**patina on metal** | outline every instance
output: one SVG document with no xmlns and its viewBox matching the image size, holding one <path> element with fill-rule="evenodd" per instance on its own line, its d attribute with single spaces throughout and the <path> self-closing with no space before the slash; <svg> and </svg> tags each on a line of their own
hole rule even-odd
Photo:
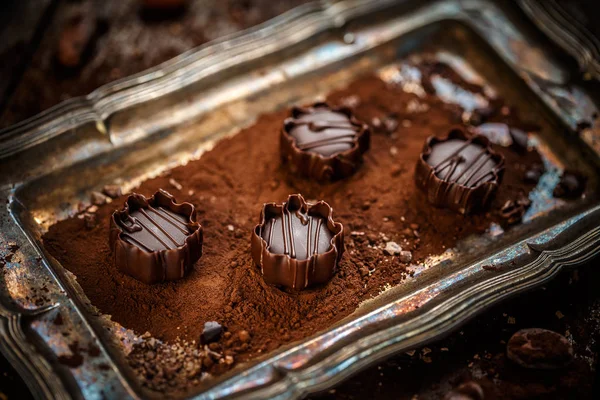
<svg viewBox="0 0 600 400">
<path fill-rule="evenodd" d="M 322 94 L 344 86 L 360 74 L 375 73 L 388 82 L 399 84 L 407 91 L 420 92 L 411 76 L 401 73 L 411 67 L 401 60 L 431 57 L 450 64 L 468 79 L 498 90 L 523 111 L 539 115 L 543 134 L 532 139 L 549 167 L 560 169 L 567 163 L 588 172 L 592 193 L 598 193 L 597 171 L 600 157 L 596 130 L 580 141 L 575 135 L 576 124 L 598 111 L 590 90 L 569 77 L 576 73 L 547 50 L 549 43 L 528 36 L 527 22 L 509 9 L 515 4 L 468 0 L 443 0 L 434 2 L 345 0 L 337 2 L 312 2 L 289 12 L 260 27 L 208 44 L 135 77 L 100 88 L 84 98 L 71 100 L 0 133 L 0 205 L 0 257 L 12 253 L 12 259 L 4 265 L 0 288 L 0 349 L 18 369 L 37 398 L 137 398 L 145 395 L 124 360 L 138 336 L 99 314 L 86 298 L 75 278 L 44 251 L 40 238 L 50 224 L 79 212 L 79 204 L 89 205 L 89 193 L 113 182 L 127 190 L 167 169 L 198 158 L 219 140 L 252 123 L 257 115 L 296 103 L 309 103 Z M 244 392 L 247 396 L 293 398 L 328 387 L 389 354 L 404 351 L 437 338 L 497 301 L 546 282 L 565 267 L 576 267 L 600 252 L 600 201 L 592 196 L 568 203 L 550 196 L 559 174 L 547 172 L 531 195 L 532 204 L 521 224 L 506 231 L 491 225 L 488 234 L 468 240 L 414 268 L 414 278 L 386 291 L 331 328 L 244 365 L 200 388 L 195 398 L 215 399 Z M 81 347 L 98 346 L 96 357 L 86 355 L 68 368 L 57 363 L 58 357 L 70 357 L 75 340 Z M 452 96 L 448 82 L 438 81 L 441 99 L 460 102 L 465 109 L 482 100 Z M 355 36 L 351 44 L 341 40 L 346 32 Z M 173 156 L 165 158 L 162 149 L 167 143 Z M 297 52 L 279 52 L 293 46 Z M 61 325 L 54 324 L 60 312 Z"/>
</svg>

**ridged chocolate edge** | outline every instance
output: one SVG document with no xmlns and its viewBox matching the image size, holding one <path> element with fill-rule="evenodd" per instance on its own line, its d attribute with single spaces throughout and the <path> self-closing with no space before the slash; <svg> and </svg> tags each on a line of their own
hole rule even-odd
<svg viewBox="0 0 600 400">
<path fill-rule="evenodd" d="M 481 135 L 471 135 L 465 132 L 461 126 L 451 129 L 447 136 L 441 139 L 434 136 L 429 137 L 417 162 L 415 173 L 416 186 L 426 193 L 428 201 L 436 207 L 445 207 L 465 215 L 485 208 L 497 189 L 502 180 L 504 169 L 504 156 L 493 151 L 487 138 Z M 493 170 L 494 180 L 480 183 L 474 187 L 470 188 L 458 183 L 448 182 L 437 177 L 432 166 L 427 163 L 427 157 L 431 154 L 432 146 L 451 139 L 460 139 L 467 140 L 471 139 L 473 143 L 483 146 L 497 164 Z"/>
<path fill-rule="evenodd" d="M 313 204 L 308 204 L 300 194 L 292 194 L 284 204 L 265 203 L 261 212 L 260 222 L 253 230 L 251 240 L 251 247 L 252 257 L 255 263 L 260 269 L 266 283 L 284 286 L 296 290 L 301 290 L 315 284 L 327 283 L 333 276 L 344 251 L 343 225 L 332 219 L 333 208 L 323 200 Z M 290 204 L 306 209 L 308 214 L 317 215 L 327 220 L 327 227 L 333 234 L 330 242 L 331 246 L 327 252 L 314 255 L 305 260 L 296 260 L 285 254 L 274 254 L 269 251 L 267 242 L 262 238 L 261 233 L 265 225 L 268 215 L 282 215 L 284 207 L 288 208 Z"/>
<path fill-rule="evenodd" d="M 179 279 L 184 277 L 202 255 L 203 233 L 203 228 L 197 220 L 196 211 L 194 205 L 190 203 L 176 203 L 174 196 L 160 188 L 150 199 L 135 193 L 129 196 L 122 210 L 115 211 L 111 216 L 110 245 L 116 267 L 122 272 L 142 282 L 148 284 Z M 117 224 L 116 219 L 124 215 L 129 215 L 130 210 L 149 206 L 161 205 L 178 214 L 185 215 L 189 214 L 188 223 L 194 231 L 185 240 L 185 244 L 174 249 L 149 252 L 143 250 L 136 246 L 125 241 L 121 238 L 122 230 Z"/>
<path fill-rule="evenodd" d="M 298 173 L 305 177 L 313 178 L 319 181 L 327 181 L 345 178 L 355 173 L 362 161 L 362 156 L 370 147 L 370 130 L 368 125 L 357 120 L 352 111 L 346 107 L 332 107 L 324 102 L 318 102 L 308 107 L 293 107 L 291 111 L 292 117 L 285 120 L 280 134 L 280 149 L 282 162 L 288 165 L 292 173 Z M 296 139 L 289 134 L 288 129 L 293 118 L 300 113 L 309 113 L 311 108 L 327 106 L 331 111 L 343 113 L 349 118 L 351 124 L 361 128 L 355 137 L 353 147 L 336 155 L 324 156 L 314 152 L 302 150 L 297 147 Z"/>
</svg>

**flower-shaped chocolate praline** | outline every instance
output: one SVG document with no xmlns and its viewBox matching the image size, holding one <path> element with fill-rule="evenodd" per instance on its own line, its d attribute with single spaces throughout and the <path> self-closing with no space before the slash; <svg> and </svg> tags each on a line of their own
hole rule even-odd
<svg viewBox="0 0 600 400">
<path fill-rule="evenodd" d="M 429 202 L 435 206 L 448 208 L 463 214 L 467 214 L 484 208 L 491 199 L 500 183 L 504 172 L 504 157 L 491 149 L 489 140 L 485 137 L 480 135 L 470 136 L 460 128 L 455 128 L 450 131 L 446 138 L 440 139 L 433 136 L 428 138 L 416 166 L 415 173 L 415 181 L 417 186 L 426 193 Z"/>
<path fill-rule="evenodd" d="M 116 267 L 121 271 L 147 284 L 183 278 L 202 254 L 203 230 L 197 219 L 195 207 L 189 203 L 177 203 L 171 194 L 160 189 L 152 197 L 147 198 L 139 194 L 133 194 L 129 196 L 122 210 L 114 212 L 111 217 L 110 244 Z"/>
<path fill-rule="evenodd" d="M 292 173 L 322 181 L 326 181 L 344 178 L 353 174 L 362 162 L 362 154 L 370 148 L 370 131 L 368 125 L 358 121 L 353 115 L 351 110 L 345 107 L 333 108 L 325 103 L 316 103 L 309 107 L 294 107 L 291 112 L 291 117 L 286 119 L 281 132 L 280 147 L 282 162 L 288 165 Z"/>
<path fill-rule="evenodd" d="M 313 204 L 307 203 L 300 194 L 289 195 L 287 202 L 282 204 L 268 203 L 263 206 L 260 222 L 255 228 L 252 234 L 251 243 L 253 260 L 261 269 L 265 282 L 271 284 L 284 286 L 296 290 L 301 290 L 314 284 L 326 283 L 333 277 L 337 264 L 343 255 L 343 226 L 332 219 L 332 207 L 323 201 Z"/>
</svg>

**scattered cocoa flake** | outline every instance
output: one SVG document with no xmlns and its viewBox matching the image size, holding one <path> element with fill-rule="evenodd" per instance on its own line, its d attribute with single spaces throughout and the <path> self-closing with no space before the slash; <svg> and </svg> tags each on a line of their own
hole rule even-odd
<svg viewBox="0 0 600 400">
<path fill-rule="evenodd" d="M 213 342 L 217 340 L 221 337 L 222 331 L 222 326 L 218 323 L 214 321 L 209 321 L 204 324 L 204 328 L 200 337 L 201 343 L 209 343 Z"/>
<path fill-rule="evenodd" d="M 103 187 L 102 193 L 109 197 L 113 199 L 118 197 L 122 195 L 122 192 L 120 186 L 116 185 L 107 185 Z"/>
<path fill-rule="evenodd" d="M 565 170 L 562 175 L 559 182 L 555 188 L 553 192 L 554 197 L 565 198 L 575 198 L 581 196 L 585 189 L 587 179 L 581 172 L 573 170 Z"/>
<path fill-rule="evenodd" d="M 403 263 L 408 263 L 412 261 L 412 253 L 411 251 L 403 250 L 398 254 L 398 260 Z"/>
<path fill-rule="evenodd" d="M 86 228 L 88 229 L 92 229 L 96 227 L 97 225 L 97 219 L 96 214 L 86 212 L 85 214 L 84 212 L 84 223 Z"/>
<path fill-rule="evenodd" d="M 520 195 L 516 201 L 511 200 L 507 200 L 501 208 L 500 211 L 500 216 L 506 224 L 510 225 L 515 224 L 521 221 L 523 216 L 531 205 L 531 201 L 527 197 Z"/>
<path fill-rule="evenodd" d="M 560 311 L 556 311 L 555 315 L 556 315 L 558 319 L 560 319 L 564 318 L 564 314 Z"/>
<path fill-rule="evenodd" d="M 54 325 L 60 326 L 63 325 L 63 318 L 61 313 L 59 312 L 58 312 L 55 317 L 53 321 Z"/>
<path fill-rule="evenodd" d="M 90 200 L 93 205 L 100 206 L 106 203 L 107 203 L 108 197 L 102 193 L 96 191 L 92 191 L 90 195 Z"/>
<path fill-rule="evenodd" d="M 468 120 L 468 123 L 474 126 L 480 125 L 488 120 L 496 113 L 496 109 L 490 105 L 486 107 L 475 109 L 471 114 Z"/>
<path fill-rule="evenodd" d="M 399 255 L 402 251 L 402 247 L 395 242 L 391 241 L 387 242 L 385 247 L 383 251 L 384 251 L 385 254 L 390 255 Z"/>
<path fill-rule="evenodd" d="M 19 246 L 16 242 L 12 241 L 10 242 L 8 242 L 8 246 L 7 246 L 9 251 L 13 253 L 17 251 L 20 247 Z"/>
<path fill-rule="evenodd" d="M 92 357 L 98 357 L 100 354 L 100 349 L 97 345 L 93 344 L 91 344 L 88 348 L 88 354 Z"/>
<path fill-rule="evenodd" d="M 245 330 L 240 330 L 242 331 L 238 332 L 238 336 L 241 342 L 244 343 L 245 343 L 249 342 L 251 338 L 249 333 Z"/>
<path fill-rule="evenodd" d="M 378 117 L 373 117 L 370 124 L 373 129 L 377 131 L 382 127 L 382 122 L 380 118 Z"/>
<path fill-rule="evenodd" d="M 396 114 L 390 114 L 384 118 L 382 122 L 383 126 L 383 127 L 387 133 L 392 133 L 398 128 L 399 124 L 398 118 Z"/>
<path fill-rule="evenodd" d="M 523 177 L 524 181 L 528 183 L 537 184 L 542 175 L 544 174 L 545 170 L 544 166 L 540 163 L 536 163 L 526 170 Z"/>
<path fill-rule="evenodd" d="M 390 170 L 390 174 L 392 177 L 396 177 L 406 171 L 402 166 L 395 166 Z"/>
<path fill-rule="evenodd" d="M 369 269 L 363 265 L 359 267 L 359 272 L 362 278 L 369 275 Z"/>
<path fill-rule="evenodd" d="M 510 135 L 512 139 L 512 143 L 510 147 L 514 150 L 521 153 L 526 151 L 528 148 L 528 136 L 527 132 L 517 128 L 511 127 L 509 131 Z"/>
<path fill-rule="evenodd" d="M 351 96 L 344 97 L 340 100 L 340 104 L 343 106 L 350 108 L 355 108 L 360 105 L 361 101 L 360 99 L 361 98 L 356 95 L 349 95 Z"/>
<path fill-rule="evenodd" d="M 178 190 L 182 190 L 183 188 L 183 186 L 178 182 L 175 179 L 171 178 L 169 180 L 169 184 L 174 187 L 174 188 Z"/>
<path fill-rule="evenodd" d="M 67 366 L 71 368 L 76 368 L 82 365 L 84 360 L 81 354 L 77 353 L 74 353 L 70 355 L 62 355 L 58 357 L 58 361 L 62 364 Z"/>
<path fill-rule="evenodd" d="M 592 123 L 588 121 L 583 120 L 578 122 L 577 121 L 576 130 L 579 133 L 587 129 L 588 129 L 592 128 L 593 124 Z"/>
</svg>

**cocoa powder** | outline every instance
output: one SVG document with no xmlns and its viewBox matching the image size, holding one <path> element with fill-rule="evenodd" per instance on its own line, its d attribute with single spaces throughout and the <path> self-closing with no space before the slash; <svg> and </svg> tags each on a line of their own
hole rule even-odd
<svg viewBox="0 0 600 400">
<path fill-rule="evenodd" d="M 89 230 L 82 219 L 72 218 L 54 224 L 43 238 L 45 247 L 63 266 L 75 274 L 91 303 L 118 323 L 139 333 L 150 332 L 154 337 L 167 342 L 198 341 L 205 322 L 217 321 L 227 330 L 218 344 L 238 363 L 273 350 L 285 343 L 304 338 L 327 327 L 353 312 L 360 302 L 375 296 L 387 285 L 394 286 L 407 277 L 407 264 L 383 252 L 386 242 L 393 241 L 412 254 L 413 264 L 454 246 L 457 240 L 486 229 L 492 221 L 500 221 L 497 211 L 508 201 L 527 194 L 535 185 L 523 181 L 524 171 L 542 161 L 535 150 L 520 154 L 510 149 L 494 146 L 506 158 L 504 179 L 487 213 L 465 217 L 451 211 L 430 206 L 413 181 L 414 166 L 426 138 L 431 135 L 443 136 L 461 118 L 456 106 L 446 104 L 433 94 L 420 98 L 373 77 L 364 77 L 328 97 L 331 104 L 343 104 L 349 98 L 358 98 L 354 110 L 358 119 L 370 124 L 375 120 L 395 119 L 398 123 L 388 123 L 389 129 L 373 129 L 371 148 L 364 156 L 364 163 L 354 176 L 328 184 L 320 184 L 293 176 L 280 165 L 279 132 L 288 109 L 261 116 L 254 125 L 219 143 L 199 160 L 177 168 L 162 176 L 144 182 L 135 192 L 150 195 L 160 188 L 168 190 L 180 202 L 191 202 L 196 206 L 205 234 L 203 255 L 187 278 L 174 282 L 146 285 L 118 272 L 114 265 L 108 243 L 109 215 L 126 200 L 126 196 L 120 196 L 111 204 L 99 205 L 97 213 L 97 226 Z M 258 221 L 263 202 L 283 202 L 290 193 L 300 193 L 308 200 L 325 200 L 333 207 L 335 219 L 344 225 L 346 250 L 337 273 L 329 283 L 297 293 L 285 291 L 265 284 L 250 255 L 250 233 Z M 407 111 L 408 103 L 416 100 L 429 106 L 429 111 Z M 516 127 L 523 126 L 514 114 L 489 119 L 499 119 Z M 226 338 L 241 331 L 246 342 L 228 345 Z M 435 70 L 455 81 L 460 80 L 446 66 Z M 227 370 L 222 364 L 202 368 L 217 373 Z M 168 183 L 173 179 L 183 187 L 179 190 Z M 481 91 L 479 87 L 468 85 L 470 90 Z"/>
</svg>

